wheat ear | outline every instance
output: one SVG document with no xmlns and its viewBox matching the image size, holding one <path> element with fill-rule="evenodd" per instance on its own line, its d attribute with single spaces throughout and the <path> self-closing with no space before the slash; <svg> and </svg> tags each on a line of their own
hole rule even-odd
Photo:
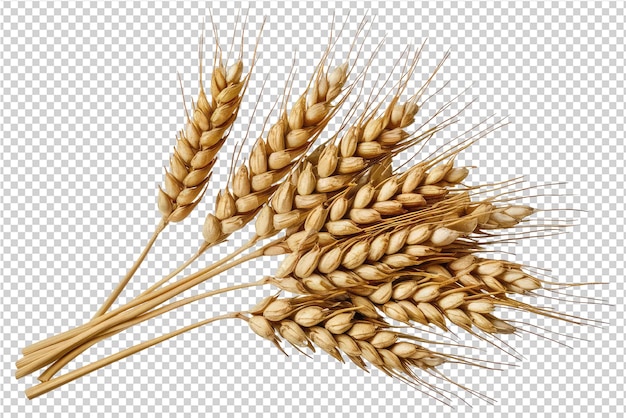
<svg viewBox="0 0 626 418">
<path fill-rule="evenodd" d="M 170 161 L 170 169 L 165 176 L 165 191 L 159 187 L 159 208 L 162 214 L 162 218 L 155 232 L 142 254 L 95 315 L 94 319 L 101 317 L 110 307 L 130 280 L 147 254 L 157 238 L 169 222 L 176 222 L 185 218 L 198 203 L 204 191 L 211 169 L 215 163 L 215 156 L 227 138 L 230 128 L 236 117 L 242 97 L 246 90 L 252 71 L 260 38 L 260 32 L 255 47 L 252 67 L 244 77 L 241 55 L 228 69 L 221 58 L 222 51 L 217 41 L 210 89 L 211 93 L 210 104 L 205 92 L 203 81 L 203 59 L 204 37 L 201 37 L 199 49 L 199 96 L 192 110 L 192 117 L 186 112 L 187 123 L 185 129 L 177 134 L 177 143 Z M 22 349 L 24 354 L 29 354 L 50 344 L 54 339 L 47 339 Z M 194 193 L 195 197 L 190 203 L 187 199 Z"/>
<path fill-rule="evenodd" d="M 188 216 L 200 201 L 204 193 L 214 165 L 216 161 L 216 155 L 226 140 L 229 130 L 236 118 L 242 98 L 252 73 L 252 68 L 243 78 L 243 64 L 241 56 L 227 69 L 221 57 L 221 49 L 217 43 L 210 91 L 212 104 L 205 94 L 202 76 L 202 53 L 204 45 L 202 36 L 199 47 L 199 94 L 196 102 L 192 107 L 192 115 L 186 112 L 186 122 L 185 129 L 177 134 L 176 146 L 170 160 L 170 169 L 165 172 L 165 190 L 159 187 L 158 207 L 162 217 L 153 236 L 144 250 L 133 266 L 112 292 L 95 315 L 96 319 L 109 309 L 126 286 L 142 262 L 157 238 L 170 222 L 180 222 Z"/>
<path fill-rule="evenodd" d="M 285 109 L 278 122 L 270 128 L 267 141 L 261 138 L 255 143 L 247 164 L 240 166 L 233 177 L 232 192 L 227 188 L 218 195 L 214 214 L 208 214 L 203 229 L 204 240 L 209 244 L 219 242 L 235 231 L 241 228 L 250 221 L 267 201 L 276 188 L 275 184 L 288 174 L 295 164 L 331 119 L 345 99 L 340 99 L 338 105 L 332 106 L 331 102 L 339 96 L 347 79 L 348 71 L 348 63 L 343 64 L 328 74 L 322 71 L 323 65 L 322 61 L 312 83 L 307 90 L 320 90 L 319 84 L 326 86 L 314 103 L 306 101 L 306 94 L 296 101 L 293 107 L 288 113 Z"/>
<path fill-rule="evenodd" d="M 289 180 L 282 182 L 272 197 L 269 205 L 263 207 L 255 225 L 257 236 L 267 237 L 287 228 L 287 238 L 295 234 L 289 245 L 297 245 L 297 236 L 307 240 L 315 239 L 313 232 L 319 231 L 327 216 L 335 217 L 347 200 L 344 196 L 351 190 L 355 181 L 362 182 L 368 176 L 381 180 L 392 157 L 402 151 L 430 138 L 450 125 L 452 117 L 427 127 L 448 105 L 440 109 L 413 132 L 407 132 L 420 108 L 418 102 L 447 57 L 442 60 L 419 90 L 405 102 L 400 103 L 400 98 L 412 76 L 420 57 L 421 47 L 413 58 L 397 84 L 395 93 L 381 115 L 376 115 L 384 105 L 384 100 L 371 109 L 371 98 L 362 114 L 338 141 L 338 133 L 309 154 L 293 171 Z M 378 164 L 378 169 L 372 168 Z"/>
<path fill-rule="evenodd" d="M 342 352 L 355 364 L 367 372 L 366 361 L 388 375 L 399 379 L 421 391 L 419 386 L 427 384 L 416 374 L 415 369 L 427 372 L 450 360 L 468 364 L 475 364 L 460 357 L 448 355 L 430 350 L 422 345 L 428 341 L 395 330 L 374 310 L 362 305 L 343 292 L 321 296 L 301 296 L 293 298 L 279 299 L 275 296 L 267 297 L 249 311 L 251 315 L 247 320 L 251 330 L 261 337 L 270 341 L 282 350 L 280 343 L 282 337 L 299 351 L 308 348 L 315 352 L 315 345 L 343 363 Z M 442 397 L 442 392 L 433 385 L 426 385 L 438 395 Z"/>
</svg>

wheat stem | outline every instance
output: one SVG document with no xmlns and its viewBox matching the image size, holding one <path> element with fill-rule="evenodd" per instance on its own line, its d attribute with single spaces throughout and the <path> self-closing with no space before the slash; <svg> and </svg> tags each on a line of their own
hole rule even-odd
<svg viewBox="0 0 626 418">
<path fill-rule="evenodd" d="M 147 290 L 130 302 L 111 311 L 89 322 L 72 329 L 33 344 L 23 349 L 22 352 L 25 356 L 16 363 L 18 368 L 22 367 L 34 358 L 33 354 L 43 349 L 60 343 L 76 336 L 85 330 L 113 317 L 118 314 L 134 307 L 148 300 L 153 296 L 156 289 L 152 289 L 149 294 Z M 256 237 L 225 258 L 205 269 L 181 280 L 178 284 L 183 283 L 183 281 L 188 279 L 192 276 L 196 277 L 197 275 L 224 264 L 251 247 L 258 242 L 258 238 Z M 171 285 L 166 289 L 172 289 Z"/>
<path fill-rule="evenodd" d="M 198 259 L 204 252 L 213 247 L 214 244 L 209 244 L 205 240 L 194 255 L 169 275 L 165 277 L 140 294 L 138 297 L 143 297 L 156 290 L 173 278 Z M 254 245 L 259 241 L 260 237 L 255 235 L 254 237 L 250 239 L 248 243 L 238 249 L 229 255 L 213 264 L 209 268 L 202 270 L 205 271 L 222 266 Z"/>
<path fill-rule="evenodd" d="M 160 287 L 179 274 L 196 261 L 209 247 L 206 243 L 203 243 L 196 252 L 196 253 L 183 263 L 175 270 L 170 273 L 170 274 L 151 286 L 139 295 L 139 297 L 152 292 Z"/>
<path fill-rule="evenodd" d="M 95 338 L 84 343 L 66 354 L 50 366 L 38 379 L 42 382 L 48 381 L 67 364 L 90 347 L 95 344 L 135 325 L 191 303 L 220 294 L 232 291 L 263 285 L 269 283 L 269 279 L 265 278 L 254 282 L 236 285 L 192 296 L 172 303 L 150 312 L 140 315 L 135 318 L 118 325 L 106 332 L 98 335 Z"/>
<path fill-rule="evenodd" d="M 160 233 L 164 230 L 168 223 L 166 219 L 162 218 L 155 231 L 137 260 L 135 262 L 124 278 L 119 282 L 117 286 L 94 316 L 94 319 L 99 317 L 106 313 L 126 286 L 137 270 L 147 255 L 154 244 Z"/>
<path fill-rule="evenodd" d="M 46 382 L 41 383 L 26 390 L 26 394 L 29 399 L 33 399 L 96 370 L 118 361 L 129 356 L 184 333 L 219 320 L 234 318 L 238 318 L 242 315 L 239 313 L 231 313 L 211 318 L 195 323 L 153 339 L 121 351 L 113 355 L 107 357 Z"/>
<path fill-rule="evenodd" d="M 91 337 L 144 313 L 166 301 L 199 284 L 238 265 L 263 255 L 266 248 L 276 244 L 275 241 L 257 250 L 232 262 L 224 264 L 216 269 L 210 266 L 166 287 L 136 299 L 125 305 L 97 319 L 95 324 L 87 324 L 66 334 L 65 338 L 60 338 L 52 345 L 46 346 L 46 355 L 39 355 L 36 351 L 26 356 L 19 361 L 16 377 L 20 378 L 33 372 L 53 362 L 59 358 L 66 352 L 73 349 Z M 252 247 L 257 240 L 252 240 L 242 247 L 241 251 Z M 107 319 L 99 321 L 102 317 Z"/>
</svg>

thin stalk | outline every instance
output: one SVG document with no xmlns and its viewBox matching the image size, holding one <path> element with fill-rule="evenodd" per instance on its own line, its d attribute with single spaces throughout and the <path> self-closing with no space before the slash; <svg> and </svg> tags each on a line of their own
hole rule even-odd
<svg viewBox="0 0 626 418">
<path fill-rule="evenodd" d="M 265 246 L 239 259 L 226 264 L 215 270 L 209 267 L 154 292 L 145 296 L 136 299 L 126 305 L 123 313 L 115 312 L 122 308 L 106 314 L 112 316 L 82 332 L 68 339 L 64 339 L 48 349 L 46 357 L 36 358 L 30 356 L 24 358 L 19 361 L 26 364 L 17 370 L 16 377 L 20 378 L 33 372 L 53 362 L 69 350 L 71 350 L 89 338 L 138 315 L 142 314 L 206 280 L 224 272 L 235 266 L 263 255 Z M 118 313 L 113 316 L 114 312 Z"/>
<path fill-rule="evenodd" d="M 204 242 L 195 254 L 172 273 L 150 287 L 140 294 L 138 297 L 144 296 L 159 288 L 181 272 L 201 256 L 205 251 L 213 246 L 205 242 Z M 260 238 L 256 234 L 247 244 L 241 247 L 227 257 L 211 265 L 211 268 L 216 268 L 224 264 L 239 255 L 259 241 Z"/>
<path fill-rule="evenodd" d="M 42 382 L 48 381 L 67 364 L 90 347 L 95 344 L 135 325 L 196 301 L 220 294 L 241 289 L 264 285 L 270 282 L 265 278 L 255 282 L 236 285 L 192 296 L 170 304 L 127 321 L 114 327 L 110 330 L 104 333 L 98 335 L 93 339 L 86 342 L 64 355 L 49 367 L 38 379 Z"/>
<path fill-rule="evenodd" d="M 162 218 L 155 231 L 137 260 L 135 262 L 124 278 L 119 282 L 117 286 L 94 316 L 94 319 L 104 315 L 113 304 L 124 289 L 135 273 L 149 252 L 159 235 L 165 228 L 169 222 L 164 218 Z"/>
<path fill-rule="evenodd" d="M 141 293 L 139 296 L 142 296 L 151 292 L 159 288 L 166 283 L 179 274 L 196 261 L 209 247 L 205 242 L 198 250 L 197 252 L 168 275 Z"/>
<path fill-rule="evenodd" d="M 48 381 L 26 389 L 26 394 L 29 399 L 33 399 L 85 375 L 143 350 L 184 333 L 219 320 L 234 318 L 244 318 L 242 314 L 238 313 L 231 313 L 211 318 L 189 325 L 180 329 L 121 351 L 113 355 L 108 356 L 86 366 L 80 368 Z"/>
<path fill-rule="evenodd" d="M 58 343 L 64 341 L 77 335 L 81 332 L 102 322 L 147 300 L 152 296 L 156 296 L 156 292 L 160 292 L 166 289 L 171 289 L 176 283 L 155 292 L 138 297 L 128 303 L 109 312 L 84 324 L 64 332 L 25 347 L 21 352 L 26 356 L 36 352 L 44 348 L 49 347 Z M 239 254 L 253 246 L 257 241 L 253 239 L 243 246 L 240 249 L 226 257 L 218 263 L 213 264 L 207 268 L 189 276 L 181 281 L 194 277 L 204 272 L 231 260 Z M 16 363 L 18 367 L 21 367 L 20 363 L 25 363 L 25 357 Z"/>
</svg>

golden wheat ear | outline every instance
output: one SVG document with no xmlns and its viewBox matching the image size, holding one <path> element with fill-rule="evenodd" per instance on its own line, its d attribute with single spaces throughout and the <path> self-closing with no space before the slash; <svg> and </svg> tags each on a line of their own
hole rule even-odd
<svg viewBox="0 0 626 418">
<path fill-rule="evenodd" d="M 256 46 L 253 61 L 247 74 L 243 74 L 244 66 L 241 53 L 229 67 L 223 63 L 221 47 L 216 45 L 215 57 L 210 89 L 211 103 L 207 97 L 202 82 L 202 53 L 203 39 L 201 39 L 199 56 L 200 64 L 200 89 L 197 101 L 192 109 L 192 117 L 188 113 L 185 129 L 179 132 L 175 149 L 170 161 L 170 170 L 166 173 L 165 190 L 160 189 L 159 198 L 159 208 L 166 222 L 179 222 L 189 215 L 203 195 L 213 167 L 216 162 L 216 155 L 224 144 L 232 126 L 236 119 L 240 106 L 251 76 L 256 54 Z"/>
<path fill-rule="evenodd" d="M 290 88 L 288 80 L 284 95 L 285 99 L 279 120 L 270 127 L 266 139 L 258 138 L 246 163 L 240 166 L 232 177 L 232 193 L 228 186 L 219 193 L 215 203 L 214 213 L 208 215 L 202 232 L 207 245 L 213 245 L 224 240 L 234 232 L 240 229 L 253 219 L 279 187 L 277 183 L 290 173 L 310 148 L 313 143 L 348 98 L 356 83 L 346 84 L 351 70 L 350 58 L 340 65 L 332 69 L 326 65 L 330 53 L 334 44 L 332 38 L 305 90 L 289 110 L 286 105 Z"/>
<path fill-rule="evenodd" d="M 302 296 L 280 299 L 275 296 L 266 298 L 249 311 L 245 319 L 253 332 L 270 341 L 282 350 L 281 337 L 300 352 L 307 348 L 314 352 L 316 346 L 339 361 L 344 362 L 343 354 L 356 365 L 367 372 L 367 362 L 390 376 L 394 377 L 425 393 L 424 388 L 431 390 L 430 396 L 441 396 L 444 400 L 449 400 L 440 389 L 423 381 L 416 373 L 431 373 L 439 366 L 449 361 L 475 365 L 479 365 L 461 357 L 448 355 L 425 348 L 423 344 L 430 342 L 396 330 L 381 316 L 373 309 L 361 304 L 361 300 L 342 292 L 329 296 Z"/>
<path fill-rule="evenodd" d="M 391 175 L 390 160 L 402 150 L 426 140 L 450 125 L 449 119 L 425 129 L 423 125 L 413 133 L 407 132 L 420 108 L 417 102 L 447 57 L 442 60 L 422 87 L 406 101 L 401 101 L 401 97 L 413 75 L 419 61 L 424 44 L 423 43 L 412 57 L 408 48 L 394 66 L 394 70 L 406 54 L 406 63 L 396 84 L 382 100 L 377 100 L 395 71 L 390 71 L 386 81 L 376 94 L 372 93 L 365 101 L 365 108 L 354 123 L 350 115 L 357 112 L 360 101 L 355 102 L 337 133 L 313 150 L 295 166 L 288 179 L 282 182 L 273 194 L 269 203 L 263 207 L 255 225 L 257 236 L 265 238 L 286 229 L 288 243 L 292 251 L 296 251 L 293 245 L 302 240 L 311 245 L 316 241 L 315 235 L 323 226 L 327 217 L 334 221 L 342 217 L 347 209 L 348 201 L 354 197 L 355 186 L 359 187 L 368 183 L 377 184 Z M 371 209 L 356 208 L 352 213 L 354 217 L 366 223 L 376 222 L 381 217 Z M 389 205 L 397 204 L 402 212 L 402 204 L 396 201 L 385 206 L 385 201 L 376 207 L 387 215 L 399 209 Z M 364 68 L 369 67 L 381 47 L 381 42 Z M 401 196 L 406 205 L 411 205 L 410 196 Z"/>
<path fill-rule="evenodd" d="M 182 221 L 193 211 L 203 197 L 215 163 L 217 154 L 226 141 L 231 128 L 236 118 L 252 72 L 252 65 L 247 75 L 243 75 L 244 66 L 241 55 L 229 66 L 223 62 L 222 51 L 216 38 L 213 69 L 211 78 L 210 97 L 207 97 L 203 83 L 203 62 L 204 34 L 199 41 L 199 93 L 196 101 L 192 103 L 191 114 L 185 109 L 186 123 L 184 129 L 177 133 L 175 149 L 170 159 L 170 167 L 165 173 L 163 188 L 159 187 L 157 203 L 162 217 L 153 235 L 138 259 L 96 313 L 95 318 L 99 317 L 108 311 L 136 272 L 159 235 L 169 223 Z"/>
</svg>

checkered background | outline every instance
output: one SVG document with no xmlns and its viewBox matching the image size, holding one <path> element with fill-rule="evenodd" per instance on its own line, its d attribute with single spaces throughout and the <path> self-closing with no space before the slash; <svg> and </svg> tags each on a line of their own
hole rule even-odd
<svg viewBox="0 0 626 418">
<path fill-rule="evenodd" d="M 500 5 L 434 1 L 411 7 L 401 2 L 290 5 L 286 2 L 169 2 L 129 2 L 121 5 L 93 2 L 5 2 L 2 11 L 2 307 L 2 416 L 189 416 L 254 414 L 272 416 L 388 415 L 407 416 L 423 413 L 487 416 L 570 416 L 574 414 L 613 416 L 624 406 L 623 316 L 624 284 L 624 10 L 619 2 L 598 2 L 582 8 L 571 2 L 538 8 L 525 1 Z M 369 34 L 356 42 L 364 47 L 356 71 L 384 37 L 385 43 L 373 62 L 362 93 L 367 96 L 391 71 L 394 82 L 400 71 L 392 68 L 408 44 L 417 47 L 428 37 L 420 65 L 408 92 L 414 91 L 449 48 L 452 53 L 429 93 L 444 87 L 423 109 L 425 115 L 462 92 L 457 107 L 476 99 L 457 125 L 431 142 L 427 153 L 487 116 L 507 117 L 508 124 L 460 155 L 459 164 L 475 165 L 471 183 L 498 181 L 524 175 L 523 201 L 551 211 L 539 213 L 538 219 L 573 223 L 566 234 L 502 245 L 497 248 L 566 282 L 606 282 L 553 295 L 567 301 L 540 298 L 535 302 L 604 322 L 599 326 L 580 326 L 508 311 L 502 315 L 531 324 L 522 327 L 533 332 L 502 340 L 520 353 L 519 361 L 479 342 L 478 357 L 508 363 L 493 371 L 449 364 L 441 369 L 456 382 L 496 399 L 493 405 L 441 380 L 439 386 L 461 396 L 446 406 L 376 371 L 370 375 L 319 352 L 308 358 L 288 347 L 288 358 L 236 321 L 217 323 L 175 338 L 96 372 L 31 402 L 22 392 L 35 383 L 34 375 L 16 382 L 14 364 L 22 347 L 88 320 L 141 250 L 158 219 L 155 195 L 184 114 L 176 73 L 180 72 L 187 102 L 197 94 L 198 37 L 205 21 L 210 29 L 210 10 L 224 49 L 240 50 L 241 30 L 234 27 L 238 13 L 247 15 L 243 54 L 247 64 L 264 15 L 267 19 L 259 47 L 259 58 L 243 108 L 203 203 L 185 222 L 171 226 L 162 236 L 123 297 L 128 298 L 184 260 L 199 245 L 201 222 L 217 189 L 225 183 L 235 141 L 257 137 L 275 101 L 280 98 L 295 59 L 294 94 L 302 88 L 328 42 L 333 22 L 338 39 L 333 65 L 345 58 L 362 18 L 370 17 Z M 269 288 L 236 292 L 189 306 L 96 346 L 73 365 L 79 366 L 198 319 L 246 307 L 273 291 Z M 246 265 L 220 277 L 219 284 L 237 283 L 261 277 L 277 265 L 273 258 Z M 200 261 L 205 265 L 218 259 L 247 238 L 247 229 Z M 215 36 L 207 29 L 207 57 L 210 63 Z"/>
</svg>

